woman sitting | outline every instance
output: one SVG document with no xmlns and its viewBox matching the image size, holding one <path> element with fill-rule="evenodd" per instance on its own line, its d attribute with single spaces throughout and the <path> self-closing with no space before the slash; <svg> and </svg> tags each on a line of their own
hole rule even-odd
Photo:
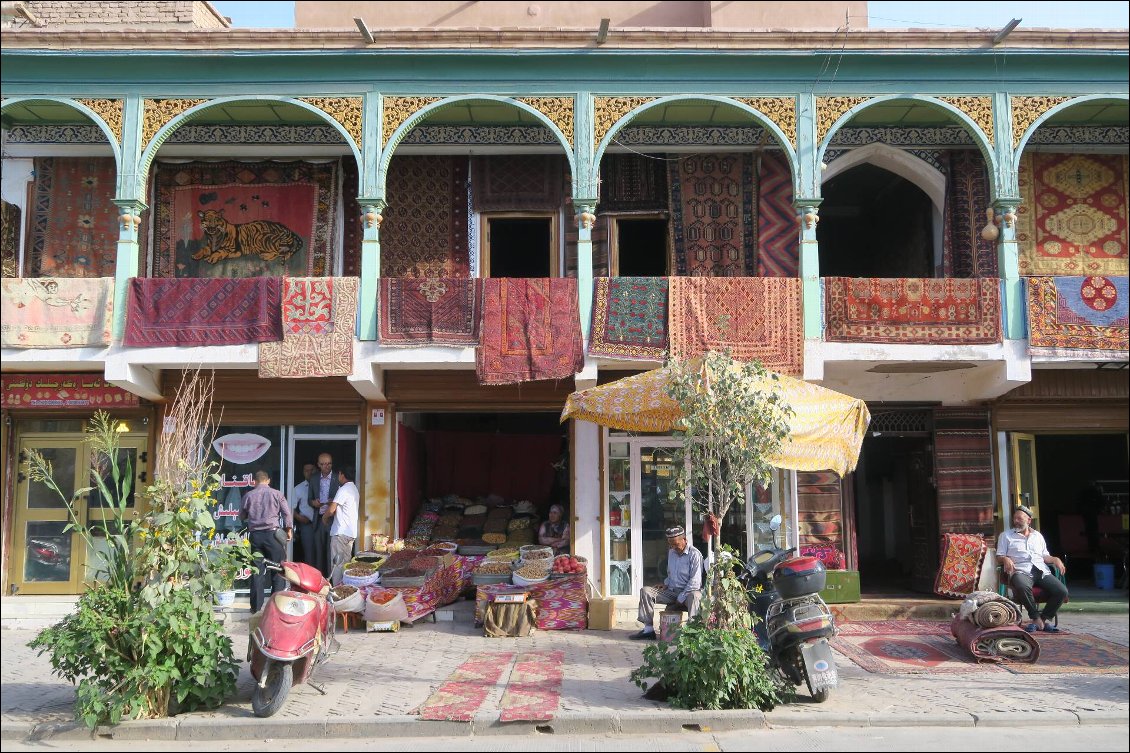
<svg viewBox="0 0 1130 753">
<path fill-rule="evenodd" d="M 553 547 L 554 555 L 569 552 L 570 544 L 570 527 L 564 516 L 564 508 L 559 504 L 554 504 L 549 509 L 548 518 L 539 528 L 538 537 L 540 545 Z"/>
</svg>

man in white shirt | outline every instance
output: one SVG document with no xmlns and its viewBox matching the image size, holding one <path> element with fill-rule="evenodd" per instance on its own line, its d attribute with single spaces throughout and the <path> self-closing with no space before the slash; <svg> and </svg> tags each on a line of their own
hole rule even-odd
<svg viewBox="0 0 1130 753">
<path fill-rule="evenodd" d="M 310 503 L 310 481 L 316 472 L 316 466 L 312 463 L 307 463 L 302 466 L 304 480 L 295 486 L 291 494 L 290 503 L 292 507 L 295 526 L 302 549 L 302 562 L 320 569 L 324 554 L 319 546 L 320 541 L 316 536 L 316 520 L 318 515 Z"/>
<path fill-rule="evenodd" d="M 997 556 L 1004 576 L 1027 611 L 1032 622 L 1025 628 L 1029 632 L 1043 631 L 1051 633 L 1059 632 L 1053 621 L 1059 608 L 1067 598 L 1067 589 L 1052 573 L 1048 565 L 1054 565 L 1065 575 L 1066 569 L 1061 559 L 1049 554 L 1043 535 L 1030 527 L 1034 513 L 1027 506 L 1019 506 L 1014 510 L 1012 518 L 1013 528 L 1002 531 L 997 542 Z M 1033 593 L 1034 585 L 1040 588 L 1048 595 L 1043 611 L 1039 611 Z"/>
<path fill-rule="evenodd" d="M 339 471 L 338 480 L 340 485 L 332 501 L 324 510 L 322 516 L 323 523 L 329 525 L 332 518 L 330 530 L 330 564 L 331 582 L 340 582 L 341 576 L 340 567 L 350 560 L 353 554 L 353 546 L 358 532 L 359 491 L 355 483 L 355 470 L 348 466 Z"/>
</svg>

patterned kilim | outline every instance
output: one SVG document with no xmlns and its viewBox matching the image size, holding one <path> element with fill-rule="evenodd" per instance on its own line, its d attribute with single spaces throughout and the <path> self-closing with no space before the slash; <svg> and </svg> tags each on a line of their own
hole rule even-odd
<svg viewBox="0 0 1130 753">
<path fill-rule="evenodd" d="M 242 279 L 204 278 L 169 279 L 131 278 L 128 295 L 127 322 L 123 345 L 137 347 L 150 347 L 184 345 L 229 345 L 276 341 L 282 339 L 281 306 L 281 280 L 277 278 L 246 278 Z"/>
<path fill-rule="evenodd" d="M 909 619 L 905 620 L 867 621 L 843 621 L 837 620 L 837 633 L 841 635 L 950 635 L 950 622 Z"/>
<path fill-rule="evenodd" d="M 6 347 L 25 348 L 67 348 L 91 346 L 101 347 L 110 344 L 114 309 L 114 278 L 8 278 L 0 282 L 0 344 Z"/>
<path fill-rule="evenodd" d="M 979 662 L 991 662 L 1005 664 L 1020 662 L 1032 663 L 1040 659 L 1041 645 L 1034 634 L 1030 634 L 1017 625 L 1003 625 L 992 627 L 982 627 L 971 621 L 955 618 L 951 628 L 956 644 L 965 652 Z"/>
<path fill-rule="evenodd" d="M 21 210 L 18 205 L 2 200 L 2 212 L 0 212 L 0 277 L 19 277 L 19 250 L 21 230 Z"/>
<path fill-rule="evenodd" d="M 382 277 L 380 281 L 379 313 L 380 339 L 382 344 L 396 346 L 424 346 L 429 345 L 474 346 L 479 344 L 484 281 L 480 278 L 392 278 Z"/>
<path fill-rule="evenodd" d="M 1130 257 L 1127 234 L 1127 157 L 1123 155 L 1035 153 L 1025 152 L 1018 177 L 1022 200 L 1017 221 L 1017 239 L 1020 245 L 1019 269 L 1021 275 L 1065 276 L 1080 275 L 1127 275 L 1130 271 Z"/>
<path fill-rule="evenodd" d="M 1128 355 L 1128 313 L 1130 309 L 1130 283 L 1126 276 L 1093 276 L 1089 277 L 1027 277 L 1027 293 L 1029 328 L 1029 354 L 1036 355 L 1070 356 L 1125 360 Z"/>
<path fill-rule="evenodd" d="M 668 280 L 664 277 L 622 277 L 614 278 L 600 277 L 595 280 L 589 355 L 662 361 L 667 348 Z"/>
<path fill-rule="evenodd" d="M 606 154 L 602 157 L 600 169 L 601 178 L 599 208 L 601 212 L 621 213 L 666 211 L 668 207 L 667 170 L 663 160 L 642 155 L 629 153 L 625 154 Z"/>
<path fill-rule="evenodd" d="M 513 659 L 514 652 L 480 652 L 472 655 L 453 672 L 420 707 L 419 714 L 422 720 L 470 722 Z"/>
<path fill-rule="evenodd" d="M 35 178 L 27 266 L 29 276 L 62 277 L 101 277 L 114 275 L 119 234 L 119 210 L 112 202 L 115 192 L 117 173 L 115 159 L 95 157 L 71 158 L 56 157 L 35 159 Z"/>
<path fill-rule="evenodd" d="M 359 279 L 354 277 L 342 278 L 286 278 L 283 283 L 282 316 L 283 336 L 280 342 L 264 342 L 259 344 L 259 377 L 292 378 L 346 376 L 352 374 L 354 336 L 357 312 Z"/>
<path fill-rule="evenodd" d="M 960 278 L 983 277 L 998 277 L 997 253 L 994 242 L 984 240 L 979 233 L 986 223 L 986 209 L 991 208 L 991 196 L 984 158 L 978 150 L 954 150 L 949 153 L 949 172 L 946 187 L 945 229 L 950 253 L 946 263 L 945 276 Z"/>
<path fill-rule="evenodd" d="M 825 339 L 829 341 L 855 342 L 943 344 L 1001 343 L 1002 335 L 999 280 L 995 278 L 968 279 L 904 278 L 859 278 L 829 277 L 824 279 L 826 328 Z"/>
<path fill-rule="evenodd" d="M 500 722 L 525 721 L 547 721 L 553 718 L 559 704 L 563 673 L 564 650 L 532 651 L 519 653 L 501 702 Z"/>
<path fill-rule="evenodd" d="M 343 216 L 342 265 L 341 275 L 349 277 L 359 277 L 362 242 L 363 238 L 362 211 L 358 200 L 360 180 L 356 160 L 350 156 L 342 158 L 342 169 L 343 181 L 342 192 L 344 208 Z"/>
<path fill-rule="evenodd" d="M 383 211 L 383 221 L 380 229 L 382 277 L 467 277 L 469 272 L 467 217 L 467 157 L 441 156 L 398 156 L 391 160 L 387 177 L 387 192 L 389 204 Z"/>
<path fill-rule="evenodd" d="M 843 551 L 843 526 L 840 477 L 833 471 L 797 472 L 798 518 L 799 539 L 801 546 L 832 546 Z"/>
<path fill-rule="evenodd" d="M 155 245 L 153 278 L 325 276 L 331 272 L 336 244 L 336 225 L 339 176 L 338 163 L 224 161 L 157 165 L 155 181 Z"/>
<path fill-rule="evenodd" d="M 955 674 L 1004 672 L 1003 667 L 993 664 L 979 664 L 957 646 L 951 636 L 947 634 L 851 635 L 841 633 L 830 642 L 835 649 L 866 671 L 881 674 Z"/>
<path fill-rule="evenodd" d="M 983 537 L 978 534 L 966 534 L 944 533 L 942 537 L 940 556 L 940 564 L 934 586 L 934 592 L 942 596 L 962 598 L 976 590 L 982 562 L 986 553 L 986 545 Z"/>
<path fill-rule="evenodd" d="M 759 230 L 758 234 L 757 275 L 764 277 L 797 277 L 799 266 L 799 240 L 796 211 L 793 206 L 793 188 L 791 171 L 784 158 L 774 153 L 764 153 L 761 158 L 761 170 L 759 180 L 758 217 Z"/>
<path fill-rule="evenodd" d="M 729 278 L 671 277 L 669 328 L 671 357 L 681 360 L 696 357 L 706 352 L 728 349 L 737 360 L 760 360 L 768 369 L 789 375 L 797 375 L 803 372 L 803 342 L 800 280 L 796 278 Z"/>
<path fill-rule="evenodd" d="M 668 163 L 671 207 L 669 230 L 672 238 L 673 268 L 678 276 L 743 276 L 756 274 L 757 226 L 757 188 L 751 153 L 692 155 Z"/>
<path fill-rule="evenodd" d="M 1130 655 L 1127 647 L 1086 634 L 1039 634 L 1041 655 L 1039 662 L 1032 664 L 1010 664 L 1005 666 L 1008 671 L 1019 674 L 1063 673 L 1078 674 L 1127 674 Z"/>
<path fill-rule="evenodd" d="M 934 409 L 935 442 L 935 472 L 940 532 L 969 533 L 991 535 L 993 522 L 993 503 L 992 472 L 989 413 L 983 408 L 947 408 L 939 407 Z"/>
<path fill-rule="evenodd" d="M 477 211 L 558 210 L 562 207 L 562 192 L 564 185 L 564 158 L 559 155 L 493 155 L 473 158 L 471 171 L 473 208 Z"/>
<path fill-rule="evenodd" d="M 581 370 L 584 358 L 577 293 L 577 280 L 572 278 L 490 278 L 484 281 L 484 299 L 482 333 L 482 343 L 477 352 L 477 371 L 480 384 L 509 384 L 546 379 L 568 379 Z"/>
</svg>

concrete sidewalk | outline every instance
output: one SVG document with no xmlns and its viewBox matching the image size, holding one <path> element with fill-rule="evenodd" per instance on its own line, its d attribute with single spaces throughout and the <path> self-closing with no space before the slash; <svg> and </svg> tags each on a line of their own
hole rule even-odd
<svg viewBox="0 0 1130 753">
<path fill-rule="evenodd" d="M 381 736 L 528 734 L 536 729 L 558 733 L 647 733 L 687 729 L 720 730 L 791 726 L 983 726 L 1111 724 L 1126 725 L 1130 709 L 1128 675 L 971 673 L 921 675 L 871 674 L 837 653 L 840 684 L 826 703 L 816 705 L 802 692 L 796 701 L 771 711 L 689 712 L 646 700 L 627 677 L 641 662 L 642 643 L 626 639 L 634 628 L 609 631 L 539 631 L 525 639 L 487 639 L 471 623 L 472 602 L 458 602 L 445 613 L 453 619 L 421 624 L 392 633 L 338 632 L 341 649 L 319 672 L 318 681 L 325 684 L 325 697 L 306 684 L 293 689 L 284 709 L 271 719 L 255 719 L 249 703 L 253 683 L 244 665 L 236 698 L 216 711 L 185 714 L 166 720 L 126 723 L 103 733 L 118 739 L 193 740 Z M 472 652 L 561 649 L 566 653 L 565 671 L 558 714 L 550 723 L 499 723 L 499 704 L 507 675 L 490 692 L 472 723 L 420 721 L 413 713 L 459 664 Z M 1 630 L 3 739 L 84 739 L 91 735 L 72 721 L 73 687 L 53 677 L 46 657 L 37 657 L 26 645 L 34 631 Z M 1072 633 L 1087 633 L 1124 646 L 1129 645 L 1126 613 L 1069 615 L 1061 624 Z M 245 620 L 228 624 L 237 655 L 242 657 L 247 638 Z"/>
</svg>

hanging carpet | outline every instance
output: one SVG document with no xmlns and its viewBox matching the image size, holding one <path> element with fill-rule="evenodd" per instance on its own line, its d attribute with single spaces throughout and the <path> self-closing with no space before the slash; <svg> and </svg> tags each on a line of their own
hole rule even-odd
<svg viewBox="0 0 1130 753">
<path fill-rule="evenodd" d="M 357 312 L 359 279 L 354 277 L 330 278 L 286 278 L 283 282 L 281 313 L 283 334 L 281 341 L 259 343 L 259 377 L 264 378 L 293 378 L 343 376 L 351 376 L 353 365 L 353 346 Z"/>
<path fill-rule="evenodd" d="M 0 281 L 0 342 L 4 347 L 25 348 L 67 348 L 109 345 L 111 341 L 114 305 L 114 278 L 8 278 Z"/>
<path fill-rule="evenodd" d="M 215 278 L 164 279 L 134 278 L 129 281 L 127 324 L 123 344 L 127 346 L 146 347 L 185 345 L 232 345 L 276 341 L 282 339 L 281 302 L 282 280 L 272 277 L 235 279 Z"/>
<path fill-rule="evenodd" d="M 662 154 L 654 157 L 629 153 L 625 154 L 606 154 L 601 158 L 600 173 L 600 195 L 598 208 L 601 213 L 648 213 L 665 212 L 668 208 L 667 168 Z"/>
<path fill-rule="evenodd" d="M 556 154 L 539 155 L 492 155 L 473 158 L 471 172 L 473 209 L 478 212 L 497 211 L 556 211 L 561 208 L 563 199 L 564 175 L 564 158 Z"/>
<path fill-rule="evenodd" d="M 52 157 L 35 159 L 34 164 L 35 175 L 29 239 L 27 246 L 27 267 L 29 276 L 44 277 L 112 277 L 115 273 L 117 246 L 119 238 L 119 210 L 112 202 L 115 192 L 117 173 L 115 161 L 112 157 Z"/>
<path fill-rule="evenodd" d="M 664 277 L 600 277 L 595 279 L 589 354 L 595 356 L 662 361 L 668 346 L 667 330 L 668 308 L 668 279 Z"/>
<path fill-rule="evenodd" d="M 380 229 L 381 277 L 465 277 L 469 275 L 467 191 L 467 158 L 463 156 L 397 156 L 391 160 L 387 176 L 387 194 L 389 203 L 382 212 L 383 219 Z"/>
<path fill-rule="evenodd" d="M 677 276 L 743 276 L 756 274 L 757 224 L 757 187 L 751 153 L 691 155 L 668 163 L 671 218 L 669 224 L 674 258 L 671 266 Z"/>
<path fill-rule="evenodd" d="M 942 533 L 949 532 L 991 535 L 993 526 L 993 484 L 989 416 L 988 410 L 981 408 L 938 408 L 934 409 L 934 441 L 936 490 L 939 515 L 939 528 Z"/>
<path fill-rule="evenodd" d="M 1030 354 L 1126 361 L 1130 347 L 1128 337 L 1128 313 L 1130 309 L 1130 283 L 1125 275 L 1118 276 L 1058 277 L 1030 277 L 1026 278 Z"/>
<path fill-rule="evenodd" d="M 583 368 L 584 358 L 577 293 L 577 280 L 573 278 L 489 278 L 484 281 L 482 343 L 477 352 L 477 372 L 480 384 L 508 384 L 547 379 L 568 379 Z"/>
<path fill-rule="evenodd" d="M 398 346 L 421 346 L 434 345 L 457 346 L 474 346 L 479 344 L 483 295 L 483 280 L 478 278 L 393 278 L 382 277 L 380 281 L 379 313 L 380 340 L 383 345 Z"/>
<path fill-rule="evenodd" d="M 2 210 L 0 214 L 0 277 L 19 277 L 19 250 L 22 224 L 21 220 L 22 214 L 20 207 L 7 201 L 1 201 Z"/>
<path fill-rule="evenodd" d="M 793 205 L 793 192 L 792 177 L 788 163 L 781 154 L 765 151 L 760 157 L 760 173 L 758 179 L 758 226 L 757 275 L 764 277 L 797 277 L 799 273 L 799 236 L 796 211 Z"/>
<path fill-rule="evenodd" d="M 948 170 L 945 201 L 944 240 L 946 252 L 944 264 L 946 278 L 998 277 L 997 252 L 995 243 L 981 238 L 981 231 L 987 222 L 986 210 L 992 207 L 988 176 L 983 156 L 976 150 L 953 150 L 948 153 Z"/>
<path fill-rule="evenodd" d="M 962 598 L 976 590 L 982 562 L 986 552 L 986 543 L 980 534 L 966 534 L 944 533 L 942 537 L 940 563 L 934 586 L 934 592 L 942 596 Z"/>
</svg>

